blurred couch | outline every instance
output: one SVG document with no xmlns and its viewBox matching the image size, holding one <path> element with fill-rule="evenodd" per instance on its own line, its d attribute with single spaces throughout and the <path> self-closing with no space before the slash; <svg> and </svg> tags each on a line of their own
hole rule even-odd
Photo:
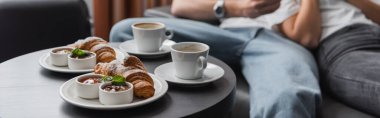
<svg viewBox="0 0 380 118">
<path fill-rule="evenodd" d="M 66 45 L 75 41 L 81 38 L 84 38 L 91 35 L 91 26 L 89 20 L 89 15 L 87 7 L 83 0 L 0 0 L 0 56 L 0 63 L 4 61 L 20 55 L 39 50 L 54 47 Z"/>
<path fill-rule="evenodd" d="M 360 111 L 356 110 L 355 109 L 343 104 L 326 94 L 323 94 L 323 102 L 321 106 L 318 110 L 318 114 L 317 118 L 375 118 L 375 117 Z M 233 110 L 230 116 L 228 117 L 235 118 L 245 118 L 249 117 L 249 94 L 248 96 L 249 87 L 247 83 L 243 77 L 241 71 L 238 69 L 234 69 L 235 72 L 237 76 L 237 87 L 236 91 L 235 104 L 233 108 Z M 162 6 L 164 7 L 160 7 L 149 9 L 144 12 L 144 16 L 147 17 L 156 17 L 175 18 L 177 18 L 170 13 L 170 6 Z M 220 22 L 216 21 L 202 21 L 200 22 L 205 22 L 211 24 L 216 25 Z"/>
</svg>

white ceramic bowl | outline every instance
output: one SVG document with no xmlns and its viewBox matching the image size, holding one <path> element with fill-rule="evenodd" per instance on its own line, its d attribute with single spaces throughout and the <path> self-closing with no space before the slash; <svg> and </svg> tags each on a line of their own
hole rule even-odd
<svg viewBox="0 0 380 118">
<path fill-rule="evenodd" d="M 127 104 L 132 102 L 133 100 L 133 85 L 131 83 L 127 82 L 126 83 L 129 88 L 130 89 L 124 90 L 126 91 L 113 92 L 109 92 L 104 90 L 103 88 L 108 85 L 111 85 L 111 82 L 107 82 L 109 83 L 102 83 L 99 87 L 99 100 L 101 104 L 108 105 L 114 105 Z"/>
<path fill-rule="evenodd" d="M 68 64 L 68 55 L 70 54 L 73 49 L 74 48 L 64 47 L 58 47 L 60 48 L 55 48 L 50 51 L 50 60 L 52 65 L 57 66 L 67 66 Z M 56 53 L 62 50 L 66 50 L 70 51 L 70 53 Z"/>
<path fill-rule="evenodd" d="M 82 59 L 72 58 L 71 55 L 73 54 L 71 54 L 67 56 L 68 58 L 68 65 L 69 69 L 76 70 L 86 69 L 90 69 L 94 68 L 94 67 L 96 64 L 96 54 L 92 52 L 86 51 L 85 52 L 87 53 L 91 53 L 90 57 L 87 57 Z"/>
<path fill-rule="evenodd" d="M 87 99 L 94 99 L 99 97 L 99 89 L 98 89 L 101 84 L 102 83 L 93 84 L 89 84 L 81 83 L 85 80 L 83 79 L 94 78 L 100 78 L 104 76 L 100 74 L 83 74 L 85 75 L 81 75 L 77 77 L 76 76 L 75 82 L 76 86 L 76 90 L 79 97 Z"/>
</svg>

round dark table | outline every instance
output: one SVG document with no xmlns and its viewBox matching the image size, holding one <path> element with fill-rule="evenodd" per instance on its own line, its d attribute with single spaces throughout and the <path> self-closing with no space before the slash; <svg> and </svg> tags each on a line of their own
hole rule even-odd
<svg viewBox="0 0 380 118">
<path fill-rule="evenodd" d="M 47 53 L 50 49 L 46 49 L 17 57 L 4 62 L 0 64 L 0 117 L 9 118 L 16 117 L 20 118 L 25 117 L 51 118 L 72 117 L 90 117 L 94 118 L 99 117 L 160 117 L 164 118 L 179 117 L 224 117 L 229 114 L 233 105 L 234 97 L 235 93 L 236 77 L 233 71 L 226 64 L 219 60 L 210 56 L 209 61 L 210 62 L 220 66 L 225 70 L 225 74 L 221 79 L 202 87 L 180 87 L 169 84 L 168 92 L 163 97 L 156 101 L 146 105 L 130 109 L 116 110 L 94 110 L 78 107 L 70 104 L 62 100 L 59 95 L 59 87 L 68 80 L 79 74 L 69 74 L 53 72 L 45 69 L 39 65 L 38 60 L 41 56 Z M 171 61 L 170 56 L 157 59 L 141 59 L 151 74 L 157 66 Z M 117 47 L 120 43 L 112 43 L 112 47 Z"/>
</svg>

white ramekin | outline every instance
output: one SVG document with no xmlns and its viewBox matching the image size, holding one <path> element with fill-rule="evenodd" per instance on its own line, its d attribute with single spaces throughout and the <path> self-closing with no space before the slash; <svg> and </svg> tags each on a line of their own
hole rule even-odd
<svg viewBox="0 0 380 118">
<path fill-rule="evenodd" d="M 71 54 L 67 56 L 68 58 L 68 65 L 69 69 L 75 70 L 86 69 L 91 69 L 95 67 L 96 63 L 96 54 L 92 52 L 86 51 L 84 52 L 89 53 L 91 53 L 91 56 L 83 59 L 72 58 L 71 55 L 73 54 Z"/>
<path fill-rule="evenodd" d="M 99 87 L 99 99 L 100 103 L 104 104 L 105 105 L 114 105 L 127 104 L 132 102 L 133 100 L 133 85 L 131 83 L 127 82 L 126 83 L 129 88 L 130 89 L 124 90 L 126 91 L 113 92 L 109 92 L 104 90 L 103 87 L 104 87 L 111 84 L 111 82 L 106 82 L 108 83 L 102 83 Z"/>
<path fill-rule="evenodd" d="M 66 54 L 60 54 L 55 52 L 62 50 L 67 50 L 71 51 L 74 49 L 67 47 L 58 47 L 60 48 L 55 48 L 50 51 L 50 61 L 52 65 L 57 66 L 67 66 L 68 64 L 68 55 L 70 55 L 70 53 Z"/>
<path fill-rule="evenodd" d="M 99 89 L 98 89 L 101 84 L 102 83 L 92 84 L 85 84 L 81 82 L 83 79 L 92 78 L 100 78 L 104 76 L 100 74 L 84 74 L 84 75 L 77 76 L 75 81 L 76 87 L 76 91 L 79 97 L 87 99 L 94 99 L 99 97 Z"/>
</svg>

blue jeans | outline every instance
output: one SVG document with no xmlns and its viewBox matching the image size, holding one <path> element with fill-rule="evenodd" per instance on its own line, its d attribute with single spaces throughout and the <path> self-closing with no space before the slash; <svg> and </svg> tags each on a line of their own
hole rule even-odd
<svg viewBox="0 0 380 118">
<path fill-rule="evenodd" d="M 112 28 L 110 36 L 111 42 L 120 42 L 132 39 L 131 24 L 136 22 L 151 21 L 162 22 L 170 29 L 174 29 L 174 36 L 172 40 L 178 42 L 189 41 L 193 41 L 205 43 L 210 46 L 210 54 L 232 66 L 238 66 L 242 67 L 242 72 L 250 87 L 250 114 L 252 118 L 316 118 L 316 110 L 321 100 L 321 95 L 318 80 L 318 70 L 313 56 L 309 51 L 297 44 L 271 31 L 261 28 L 244 28 L 224 29 L 204 23 L 189 20 L 179 19 L 149 18 L 136 18 L 124 20 L 118 23 Z"/>
</svg>

